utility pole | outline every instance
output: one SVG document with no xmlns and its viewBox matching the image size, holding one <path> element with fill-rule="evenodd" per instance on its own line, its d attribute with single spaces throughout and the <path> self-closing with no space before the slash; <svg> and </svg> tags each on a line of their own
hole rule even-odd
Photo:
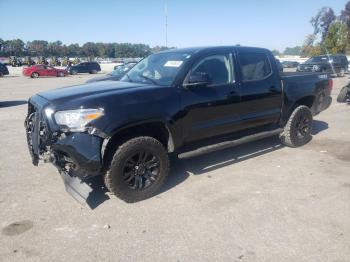
<svg viewBox="0 0 350 262">
<path fill-rule="evenodd" d="M 168 13 L 167 6 L 167 0 L 165 0 L 165 45 L 167 48 L 168 44 L 168 34 L 167 30 L 168 28 L 167 13 Z"/>
</svg>

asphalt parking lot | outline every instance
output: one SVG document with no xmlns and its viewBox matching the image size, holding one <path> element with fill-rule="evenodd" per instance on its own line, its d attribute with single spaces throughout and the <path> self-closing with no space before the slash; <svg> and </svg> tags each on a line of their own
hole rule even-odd
<svg viewBox="0 0 350 262">
<path fill-rule="evenodd" d="M 334 79 L 333 102 L 328 110 L 315 117 L 313 139 L 308 145 L 295 149 L 283 147 L 275 137 L 195 158 L 183 160 L 172 159 L 172 168 L 169 180 L 161 193 L 153 198 L 133 204 L 128 204 L 106 193 L 97 183 L 92 210 L 79 204 L 65 191 L 62 181 L 55 168 L 49 164 L 42 164 L 38 167 L 32 166 L 27 148 L 23 124 L 27 109 L 26 100 L 34 93 L 59 87 L 83 83 L 92 75 L 80 75 L 61 78 L 48 78 L 32 79 L 21 76 L 20 70 L 10 68 L 12 74 L 0 79 L 0 236 L 0 261 L 293 261 L 304 262 L 317 261 L 350 262 L 350 106 L 334 102 L 340 89 L 348 81 L 348 77 Z"/>
</svg>

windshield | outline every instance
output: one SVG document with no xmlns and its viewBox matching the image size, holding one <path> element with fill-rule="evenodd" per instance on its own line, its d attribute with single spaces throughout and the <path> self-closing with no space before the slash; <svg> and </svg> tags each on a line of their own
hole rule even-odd
<svg viewBox="0 0 350 262">
<path fill-rule="evenodd" d="M 122 81 L 136 82 L 147 83 L 152 83 L 158 85 L 171 85 L 180 69 L 190 57 L 190 53 L 176 52 L 168 52 L 164 53 L 160 53 L 151 55 L 141 61 L 128 72 L 121 80 Z"/>
<path fill-rule="evenodd" d="M 328 57 L 326 56 L 319 56 L 317 57 L 313 57 L 307 60 L 306 63 L 313 63 L 326 62 L 328 61 Z"/>
</svg>

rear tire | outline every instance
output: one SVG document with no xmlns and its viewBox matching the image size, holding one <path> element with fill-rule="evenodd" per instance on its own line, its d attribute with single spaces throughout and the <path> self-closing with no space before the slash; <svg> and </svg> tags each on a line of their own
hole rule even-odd
<svg viewBox="0 0 350 262">
<path fill-rule="evenodd" d="M 72 70 L 71 73 L 72 75 L 76 75 L 77 73 L 77 71 L 76 70 Z"/>
<path fill-rule="evenodd" d="M 109 169 L 105 175 L 104 180 L 107 189 L 121 199 L 130 203 L 146 199 L 155 195 L 163 185 L 169 172 L 169 160 L 167 152 L 162 144 L 157 140 L 151 137 L 137 137 L 127 141 L 118 147 L 117 151 L 115 153 Z"/>
<path fill-rule="evenodd" d="M 0 77 L 3 77 L 4 75 L 1 71 L 0 73 Z"/>
<path fill-rule="evenodd" d="M 57 75 L 57 77 L 64 77 L 65 76 L 63 72 L 59 72 Z"/>
<path fill-rule="evenodd" d="M 36 72 L 34 72 L 31 74 L 31 78 L 38 78 L 39 76 L 40 75 Z"/>
<path fill-rule="evenodd" d="M 346 102 L 347 99 L 350 95 L 350 88 L 348 86 L 344 86 L 341 90 L 337 98 L 337 102 L 342 103 Z"/>
<path fill-rule="evenodd" d="M 302 105 L 297 107 L 293 112 L 290 117 L 287 123 L 281 136 L 282 143 L 290 147 L 298 147 L 307 144 L 312 138 L 312 134 L 311 136 L 313 118 L 310 109 L 306 106 Z"/>
</svg>

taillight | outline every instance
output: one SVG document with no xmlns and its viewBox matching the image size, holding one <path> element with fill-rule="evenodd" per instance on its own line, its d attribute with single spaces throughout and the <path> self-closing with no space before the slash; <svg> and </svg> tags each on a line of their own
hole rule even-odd
<svg viewBox="0 0 350 262">
<path fill-rule="evenodd" d="M 330 92 L 332 91 L 333 87 L 333 79 L 329 79 L 328 82 L 328 88 Z"/>
</svg>

